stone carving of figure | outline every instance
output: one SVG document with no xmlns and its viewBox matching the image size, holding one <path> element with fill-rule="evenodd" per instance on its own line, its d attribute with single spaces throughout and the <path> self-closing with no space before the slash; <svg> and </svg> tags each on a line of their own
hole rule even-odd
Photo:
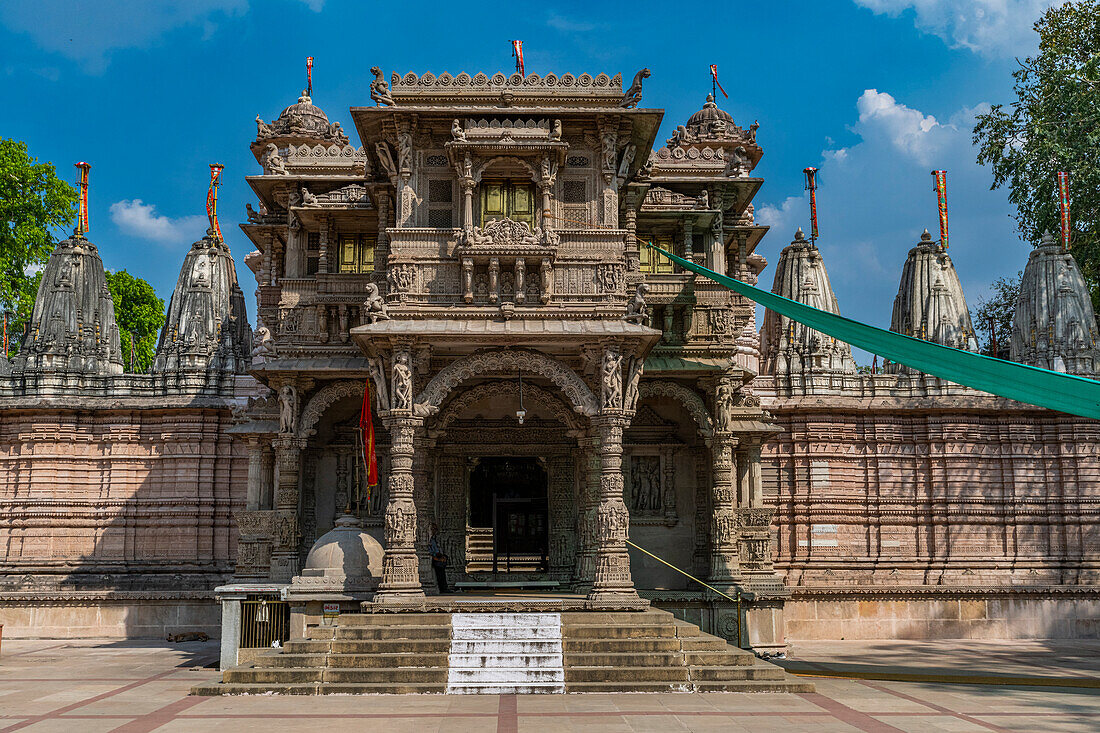
<svg viewBox="0 0 1100 733">
<path fill-rule="evenodd" d="M 540 301 L 547 304 L 553 296 L 553 279 L 552 268 L 549 259 L 542 259 L 540 267 L 540 284 L 541 290 Z"/>
<path fill-rule="evenodd" d="M 604 408 L 622 408 L 622 356 L 609 348 L 605 353 L 602 369 L 603 403 Z"/>
<path fill-rule="evenodd" d="M 649 286 L 644 282 L 638 284 L 635 295 L 628 304 L 626 314 L 622 317 L 625 321 L 642 325 L 648 325 L 649 321 L 649 316 L 645 298 L 649 291 Z"/>
<path fill-rule="evenodd" d="M 748 158 L 746 149 L 742 146 L 739 146 L 731 152 L 726 171 L 726 175 L 730 177 L 736 177 L 748 175 Z"/>
<path fill-rule="evenodd" d="M 709 192 L 705 189 L 700 192 L 700 193 L 696 201 L 696 209 L 706 209 L 710 208 L 709 201 Z"/>
<path fill-rule="evenodd" d="M 248 221 L 252 223 L 258 223 L 262 222 L 262 214 L 254 209 L 250 203 L 246 203 L 246 209 Z"/>
<path fill-rule="evenodd" d="M 549 141 L 554 142 L 561 141 L 562 135 L 562 124 L 560 119 L 554 119 L 550 130 Z"/>
<path fill-rule="evenodd" d="M 397 172 L 397 168 L 393 158 L 392 152 L 388 144 L 379 141 L 375 146 L 376 153 L 379 159 L 380 164 L 385 171 L 388 177 L 392 179 L 396 178 Z"/>
<path fill-rule="evenodd" d="M 297 392 L 295 386 L 287 384 L 280 389 L 280 433 L 294 433 L 296 428 L 297 416 Z"/>
<path fill-rule="evenodd" d="M 408 353 L 398 352 L 394 357 L 394 361 L 392 369 L 392 391 L 393 401 L 392 406 L 394 410 L 412 409 L 412 374 L 409 364 Z"/>
<path fill-rule="evenodd" d="M 612 172 L 616 170 L 616 163 L 617 151 L 616 146 L 617 134 L 615 130 L 611 129 L 607 129 L 601 135 L 601 141 L 603 161 L 603 170 L 607 172 Z"/>
<path fill-rule="evenodd" d="M 387 276 L 390 287 L 393 292 L 407 292 L 412 288 L 413 272 L 411 267 L 407 265 L 401 265 L 390 268 Z"/>
<path fill-rule="evenodd" d="M 338 142 L 347 142 L 348 138 L 343 131 L 340 122 L 334 122 L 329 125 L 327 133 L 328 137 Z"/>
<path fill-rule="evenodd" d="M 632 410 L 636 408 L 639 392 L 640 381 L 645 360 L 635 357 L 630 360 L 630 366 L 625 383 L 624 398 L 623 409 Z"/>
<path fill-rule="evenodd" d="M 625 108 L 636 108 L 642 97 L 642 90 L 643 80 L 650 76 L 650 70 L 647 68 L 642 68 L 635 76 L 631 85 L 623 96 L 619 106 Z"/>
<path fill-rule="evenodd" d="M 466 141 L 466 134 L 462 127 L 460 120 L 456 118 L 453 121 L 451 128 L 452 137 L 456 141 Z"/>
<path fill-rule="evenodd" d="M 301 201 L 303 206 L 317 206 L 319 203 L 316 195 L 310 192 L 304 185 L 301 189 Z"/>
<path fill-rule="evenodd" d="M 258 114 L 256 117 L 257 131 L 257 139 L 264 139 L 273 136 L 274 133 L 270 125 L 264 122 Z"/>
<path fill-rule="evenodd" d="M 288 173 L 284 159 L 280 155 L 277 147 L 274 143 L 270 143 L 265 147 L 266 155 L 266 165 L 268 170 L 268 174 L 275 175 L 287 175 Z"/>
<path fill-rule="evenodd" d="M 760 125 L 758 121 L 754 121 L 749 127 L 749 139 L 752 143 L 756 141 L 756 135 Z"/>
<path fill-rule="evenodd" d="M 377 400 L 380 410 L 388 410 L 390 405 L 389 402 L 389 393 L 383 360 L 379 357 L 370 357 L 368 360 L 371 378 L 375 386 Z"/>
<path fill-rule="evenodd" d="M 387 307 L 379 291 L 377 284 L 373 283 L 367 283 L 367 298 L 362 307 L 366 319 L 368 323 L 374 323 L 379 320 L 389 320 L 390 317 L 387 312 Z"/>
<path fill-rule="evenodd" d="M 715 412 L 716 430 L 720 432 L 727 432 L 731 430 L 732 424 L 732 418 L 731 411 L 735 395 L 735 390 L 729 381 L 724 380 L 719 383 L 716 391 L 715 402 Z"/>
<path fill-rule="evenodd" d="M 473 164 L 471 156 L 469 152 L 466 152 L 463 162 L 462 169 L 462 177 L 468 180 L 473 179 Z"/>
<path fill-rule="evenodd" d="M 402 172 L 411 171 L 412 167 L 413 149 L 413 137 L 411 132 L 399 132 L 397 136 L 399 170 Z"/>
<path fill-rule="evenodd" d="M 379 106 L 393 106 L 395 103 L 392 97 L 388 86 L 379 67 L 375 66 L 371 68 L 371 72 L 375 77 L 369 87 L 371 99 Z"/>
<path fill-rule="evenodd" d="M 636 146 L 633 144 L 628 144 L 624 150 L 618 171 L 618 177 L 623 180 L 626 180 L 628 172 L 636 154 Z"/>
<path fill-rule="evenodd" d="M 270 330 L 259 320 L 253 336 L 253 341 L 255 345 L 251 353 L 254 358 L 271 358 L 276 356 L 274 345 L 274 340 Z"/>
</svg>

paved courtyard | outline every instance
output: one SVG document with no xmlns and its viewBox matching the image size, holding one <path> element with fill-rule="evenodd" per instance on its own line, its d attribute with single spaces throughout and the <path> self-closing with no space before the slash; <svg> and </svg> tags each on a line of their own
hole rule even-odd
<svg viewBox="0 0 1100 733">
<path fill-rule="evenodd" d="M 388 733 L 470 731 L 532 732 L 573 731 L 754 731 L 889 732 L 960 731 L 1100 731 L 1100 689 L 1056 687 L 1059 678 L 1087 686 L 1098 681 L 1097 643 L 1045 644 L 1034 642 L 906 644 L 887 642 L 794 645 L 802 662 L 820 665 L 822 675 L 858 674 L 865 678 L 817 677 L 815 694 L 606 694 L 526 697 L 521 696 L 189 697 L 190 685 L 216 677 L 217 644 L 195 643 L 35 640 L 6 640 L 0 655 L 0 731 L 63 732 L 228 731 L 232 732 L 382 730 Z M 907 670 L 930 679 L 947 669 L 969 674 L 1034 676 L 1035 686 L 1012 686 L 883 681 L 866 677 Z M 942 663 L 929 662 L 929 654 L 937 654 Z"/>
</svg>

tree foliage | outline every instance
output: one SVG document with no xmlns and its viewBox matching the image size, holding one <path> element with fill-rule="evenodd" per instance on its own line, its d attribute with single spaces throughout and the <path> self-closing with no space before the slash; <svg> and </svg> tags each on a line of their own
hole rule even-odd
<svg viewBox="0 0 1100 733">
<path fill-rule="evenodd" d="M 120 333 L 122 356 L 126 371 L 144 372 L 151 366 L 157 345 L 157 336 L 166 319 L 163 299 L 159 298 L 154 289 L 147 281 L 131 275 L 125 270 L 106 273 L 107 285 L 114 303 L 115 317 Z M 131 344 L 133 344 L 134 363 L 131 370 Z"/>
<path fill-rule="evenodd" d="M 40 278 L 32 271 L 46 262 L 56 242 L 54 230 L 72 224 L 75 219 L 76 192 L 68 183 L 60 179 L 52 163 L 39 163 L 29 155 L 26 143 L 0 137 L 0 309 L 9 314 L 9 345 L 18 343 L 32 307 Z"/>
<path fill-rule="evenodd" d="M 971 319 L 980 341 L 980 353 L 1008 360 L 1013 318 L 1019 294 L 1022 275 L 1022 271 L 1009 278 L 1000 277 L 991 284 L 992 293 L 989 298 L 978 298 L 977 309 L 971 314 Z M 990 327 L 991 323 L 993 327 L 991 336 Z M 994 336 L 997 349 L 994 349 Z"/>
<path fill-rule="evenodd" d="M 1084 0 L 1049 8 L 1033 26 L 1039 35 L 1038 55 L 1026 59 L 1014 73 L 1016 101 L 1008 106 L 997 104 L 986 114 L 979 115 L 973 132 L 980 165 L 989 165 L 993 174 L 992 188 L 1009 187 L 1009 200 L 1017 209 L 1016 219 L 1022 236 L 1036 245 L 1046 229 L 1057 233 L 1061 227 L 1056 172 L 1067 171 L 1070 175 L 1070 198 L 1073 226 L 1071 246 L 1096 302 L 1100 305 L 1100 1 Z"/>
</svg>

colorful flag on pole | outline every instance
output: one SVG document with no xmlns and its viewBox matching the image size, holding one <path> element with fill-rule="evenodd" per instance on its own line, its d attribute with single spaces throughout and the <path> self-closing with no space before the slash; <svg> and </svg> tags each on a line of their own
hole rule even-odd
<svg viewBox="0 0 1100 733">
<path fill-rule="evenodd" d="M 220 175 L 225 166 L 221 164 L 210 164 L 211 179 L 207 197 L 206 208 L 210 224 L 210 229 L 217 242 L 223 241 L 222 233 L 220 227 L 217 216 L 217 189 L 220 183 Z"/>
<path fill-rule="evenodd" d="M 312 56 L 307 56 L 306 62 L 307 74 L 307 89 L 306 96 L 312 96 L 312 69 L 314 60 Z"/>
<path fill-rule="evenodd" d="M 1067 251 L 1070 247 L 1071 222 L 1070 219 L 1070 208 L 1068 196 L 1068 184 L 1069 176 L 1068 172 L 1060 171 L 1057 175 L 1060 204 L 1061 235 L 1063 247 Z"/>
<path fill-rule="evenodd" d="M 815 241 L 818 237 L 818 226 L 816 200 L 816 175 L 817 169 L 813 167 L 808 167 L 803 170 L 806 177 L 806 188 L 810 194 L 811 232 L 811 241 Z"/>
<path fill-rule="evenodd" d="M 83 162 L 79 162 L 74 165 L 79 169 L 78 178 L 79 195 L 78 220 L 76 234 L 83 235 L 89 231 L 88 202 L 88 175 L 90 168 L 90 164 Z"/>
<path fill-rule="evenodd" d="M 940 243 L 945 250 L 949 247 L 948 235 L 948 216 L 946 192 L 946 171 L 942 170 L 935 170 L 930 173 L 934 178 L 934 189 L 937 194 L 940 232 Z"/>
<path fill-rule="evenodd" d="M 371 384 L 368 379 L 364 386 L 364 397 L 361 412 L 359 428 L 363 439 L 364 465 L 366 469 L 367 481 L 366 501 L 369 505 L 371 494 L 371 489 L 378 485 L 378 470 L 371 402 Z"/>
<path fill-rule="evenodd" d="M 524 41 L 518 40 L 512 40 L 512 54 L 516 61 L 516 70 L 521 76 L 525 76 L 525 71 L 522 46 Z"/>
<path fill-rule="evenodd" d="M 725 91 L 718 80 L 718 73 L 716 64 L 710 64 L 710 71 L 712 78 L 713 86 L 722 92 L 725 98 L 728 98 L 728 95 Z"/>
</svg>

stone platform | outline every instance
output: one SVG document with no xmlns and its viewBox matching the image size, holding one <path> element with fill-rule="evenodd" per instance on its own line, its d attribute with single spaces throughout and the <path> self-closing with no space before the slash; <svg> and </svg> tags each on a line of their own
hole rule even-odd
<svg viewBox="0 0 1100 733">
<path fill-rule="evenodd" d="M 393 613 L 430 613 L 557 612 L 579 611 L 600 612 L 641 612 L 650 608 L 650 601 L 638 598 L 609 601 L 590 600 L 584 595 L 574 594 L 510 591 L 463 593 L 448 595 L 430 596 L 405 603 L 395 602 L 377 603 L 370 601 L 361 603 L 362 614 Z"/>
<path fill-rule="evenodd" d="M 666 613 L 655 609 L 635 611 L 535 610 L 529 605 L 519 614 L 502 607 L 519 599 L 506 600 L 493 612 L 475 603 L 476 612 L 467 612 L 461 600 L 432 601 L 458 610 L 342 614 L 333 625 L 310 625 L 304 638 L 288 641 L 282 649 L 262 655 L 250 663 L 225 670 L 220 681 L 194 686 L 193 695 L 426 693 L 489 694 L 556 692 L 657 692 L 680 691 L 813 692 L 814 684 L 790 677 L 784 670 Z M 556 599 L 555 603 L 568 604 L 570 599 Z"/>
</svg>

